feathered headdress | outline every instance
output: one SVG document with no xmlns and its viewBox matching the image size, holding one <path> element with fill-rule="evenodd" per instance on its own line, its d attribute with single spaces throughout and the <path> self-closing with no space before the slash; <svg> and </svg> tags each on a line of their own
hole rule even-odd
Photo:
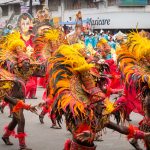
<svg viewBox="0 0 150 150">
<path fill-rule="evenodd" d="M 55 52 L 58 53 L 59 53 L 65 56 L 66 58 L 65 62 L 63 63 L 71 65 L 74 70 L 78 71 L 82 71 L 89 70 L 92 66 L 93 68 L 93 64 L 88 64 L 83 56 L 81 50 L 82 52 L 84 48 L 83 44 L 74 44 L 70 46 L 68 45 L 64 45 L 60 46 L 60 48 Z"/>
<path fill-rule="evenodd" d="M 134 55 L 137 60 L 139 60 L 143 58 L 144 57 L 146 57 L 150 55 L 150 41 L 147 37 L 143 36 L 144 35 L 137 32 L 131 32 L 128 36 L 127 47 L 129 51 L 130 52 Z"/>
<path fill-rule="evenodd" d="M 150 58 L 149 60 L 150 54 L 150 41 L 147 37 L 143 37 L 142 35 L 137 32 L 131 32 L 128 36 L 128 40 L 126 44 L 122 45 L 120 49 L 117 50 L 117 58 L 119 65 L 120 63 L 120 68 L 123 74 L 123 76 L 127 85 L 129 86 L 132 84 L 134 84 L 136 89 L 140 89 L 141 88 L 141 84 L 144 83 L 148 84 L 148 85 L 150 89 L 150 69 L 149 71 L 150 63 Z"/>
<path fill-rule="evenodd" d="M 5 43 L 4 41 L 0 47 L 3 49 L 6 49 L 10 51 L 16 50 L 17 47 L 25 48 L 25 44 L 23 40 L 21 38 L 20 32 L 18 31 L 13 32 L 12 34 L 8 34 L 8 35 L 4 37 L 5 39 Z"/>
<path fill-rule="evenodd" d="M 25 56 L 25 54 L 24 53 L 26 49 L 25 44 L 23 40 L 21 38 L 20 32 L 16 31 L 12 33 L 7 35 L 7 36 L 2 37 L 2 39 L 0 45 L 1 50 L 0 53 L 0 60 L 1 64 L 7 60 L 14 62 L 16 62 L 20 56 L 21 57 Z"/>
<path fill-rule="evenodd" d="M 47 41 L 51 40 L 49 41 L 58 41 L 60 36 L 60 31 L 56 29 L 50 29 L 44 33 L 44 37 Z"/>
<path fill-rule="evenodd" d="M 97 48 L 98 47 L 108 42 L 107 41 L 105 38 L 103 38 L 99 40 L 97 44 Z"/>
</svg>

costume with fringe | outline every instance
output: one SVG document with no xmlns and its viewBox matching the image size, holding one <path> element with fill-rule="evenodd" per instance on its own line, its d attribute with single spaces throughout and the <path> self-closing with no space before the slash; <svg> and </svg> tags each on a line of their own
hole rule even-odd
<svg viewBox="0 0 150 150">
<path fill-rule="evenodd" d="M 139 113 L 141 111 L 146 113 L 147 111 L 144 106 L 145 100 L 140 96 L 143 95 L 143 91 L 149 91 L 150 87 L 150 41 L 146 35 L 141 32 L 141 33 L 136 32 L 132 32 L 128 35 L 128 39 L 127 43 L 123 44 L 120 49 L 117 50 L 117 57 L 120 68 L 123 74 L 123 78 L 125 82 L 126 89 L 128 90 L 128 95 L 131 95 L 128 99 L 128 101 L 134 105 L 134 109 L 137 109 Z M 144 120 L 140 122 L 140 129 L 145 132 L 150 132 L 150 128 L 149 117 L 145 115 Z M 148 144 L 150 140 L 149 139 L 146 143 L 147 148 L 150 148 L 150 144 L 149 146 Z"/>
<path fill-rule="evenodd" d="M 67 141 L 65 145 L 65 150 L 69 149 L 70 150 L 79 149 L 86 149 L 93 150 L 97 148 L 93 145 L 92 145 L 96 133 L 103 130 L 103 129 L 109 120 L 109 115 L 115 108 L 113 104 L 107 99 L 105 94 L 101 91 L 99 87 L 97 87 L 96 82 L 89 70 L 95 65 L 91 64 L 88 64 L 83 55 L 85 48 L 83 44 L 74 44 L 72 45 L 64 45 L 60 46 L 58 50 L 55 53 L 53 57 L 49 59 L 48 71 L 49 75 L 49 89 L 48 98 L 53 100 L 52 109 L 55 113 L 57 118 L 58 123 L 61 123 L 62 115 L 65 115 L 67 129 L 73 134 L 73 138 L 77 140 L 77 135 L 83 132 L 90 131 L 91 133 L 91 137 L 88 141 L 92 143 L 91 145 L 87 146 L 82 146 L 75 141 Z M 104 101 L 104 105 L 107 107 L 103 111 L 102 117 L 97 116 L 94 111 L 95 109 L 95 105 L 100 102 Z"/>
<path fill-rule="evenodd" d="M 23 109 L 30 110 L 31 110 L 31 106 L 24 103 L 26 91 L 26 87 L 25 85 L 31 75 L 38 74 L 38 71 L 41 75 L 44 72 L 41 70 L 41 65 L 38 63 L 30 59 L 26 53 L 26 46 L 24 42 L 21 38 L 20 32 L 16 31 L 4 37 L 2 37 L 3 39 L 0 44 L 1 51 L 0 52 L 0 58 L 1 66 L 6 69 L 8 70 L 4 72 L 3 71 L 0 73 L 4 73 L 8 71 L 9 71 L 7 74 L 7 78 L 9 79 L 7 85 L 3 84 L 3 87 L 6 87 L 6 91 L 11 80 L 13 80 L 13 86 L 11 89 L 10 94 L 8 91 L 7 95 L 10 97 L 4 97 L 4 100 L 11 99 L 17 100 L 15 101 L 15 105 L 13 108 L 13 116 L 12 121 L 9 125 L 2 138 L 6 145 L 11 145 L 13 144 L 9 141 L 9 137 L 13 131 L 16 126 L 18 125 L 18 136 L 15 137 L 19 139 L 20 149 L 24 149 L 26 148 L 25 139 L 25 135 L 24 130 L 25 122 L 24 118 Z M 25 69 L 26 68 L 27 69 L 23 70 L 23 65 Z M 10 78 L 13 77 L 13 79 Z"/>
<path fill-rule="evenodd" d="M 55 51 L 61 44 L 67 42 L 64 39 L 64 33 L 59 29 L 52 28 L 47 30 L 43 33 L 43 34 L 37 37 L 34 42 L 34 56 L 36 59 L 37 60 L 42 61 L 46 63 L 47 63 L 48 58 L 52 57 Z M 47 106 L 49 106 L 51 102 L 49 98 L 47 96 L 47 91 L 46 88 L 42 98 L 45 102 L 43 105 L 42 110 L 42 111 L 39 116 L 40 122 L 43 123 L 44 116 L 48 113 L 50 113 L 50 117 L 52 122 L 52 128 L 55 127 L 57 128 L 56 125 L 55 113 L 54 115 L 50 108 Z M 39 85 L 45 88 L 47 87 L 48 76 L 46 73 L 45 77 L 39 79 Z"/>
</svg>

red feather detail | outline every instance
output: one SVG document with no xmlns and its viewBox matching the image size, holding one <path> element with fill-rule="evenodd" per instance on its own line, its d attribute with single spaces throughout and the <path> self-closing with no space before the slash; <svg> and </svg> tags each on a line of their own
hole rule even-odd
<svg viewBox="0 0 150 150">
<path fill-rule="evenodd" d="M 19 133 L 15 135 L 15 138 L 22 138 L 27 136 L 27 134 L 25 133 Z"/>
<path fill-rule="evenodd" d="M 69 139 L 67 139 L 64 145 L 64 150 L 70 150 L 71 140 Z"/>
</svg>

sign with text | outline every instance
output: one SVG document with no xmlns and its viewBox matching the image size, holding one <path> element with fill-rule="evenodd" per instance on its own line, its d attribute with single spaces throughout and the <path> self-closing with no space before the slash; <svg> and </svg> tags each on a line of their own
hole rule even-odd
<svg viewBox="0 0 150 150">
<path fill-rule="evenodd" d="M 122 12 L 118 13 L 116 12 L 112 13 L 112 12 L 110 13 L 101 13 L 93 15 L 90 16 L 89 13 L 86 17 L 86 15 L 83 16 L 86 18 L 88 18 L 89 21 L 92 29 L 137 29 L 135 28 L 144 29 L 150 29 L 150 21 L 146 21 L 149 20 L 150 13 L 140 12 Z"/>
</svg>

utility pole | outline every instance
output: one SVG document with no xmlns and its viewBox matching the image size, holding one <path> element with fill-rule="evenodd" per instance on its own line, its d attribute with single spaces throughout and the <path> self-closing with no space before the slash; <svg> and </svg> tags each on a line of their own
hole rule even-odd
<svg viewBox="0 0 150 150">
<path fill-rule="evenodd" d="M 29 2 L 30 10 L 29 8 L 29 12 L 32 16 L 32 8 L 33 4 L 32 6 L 32 0 L 30 0 Z"/>
</svg>

